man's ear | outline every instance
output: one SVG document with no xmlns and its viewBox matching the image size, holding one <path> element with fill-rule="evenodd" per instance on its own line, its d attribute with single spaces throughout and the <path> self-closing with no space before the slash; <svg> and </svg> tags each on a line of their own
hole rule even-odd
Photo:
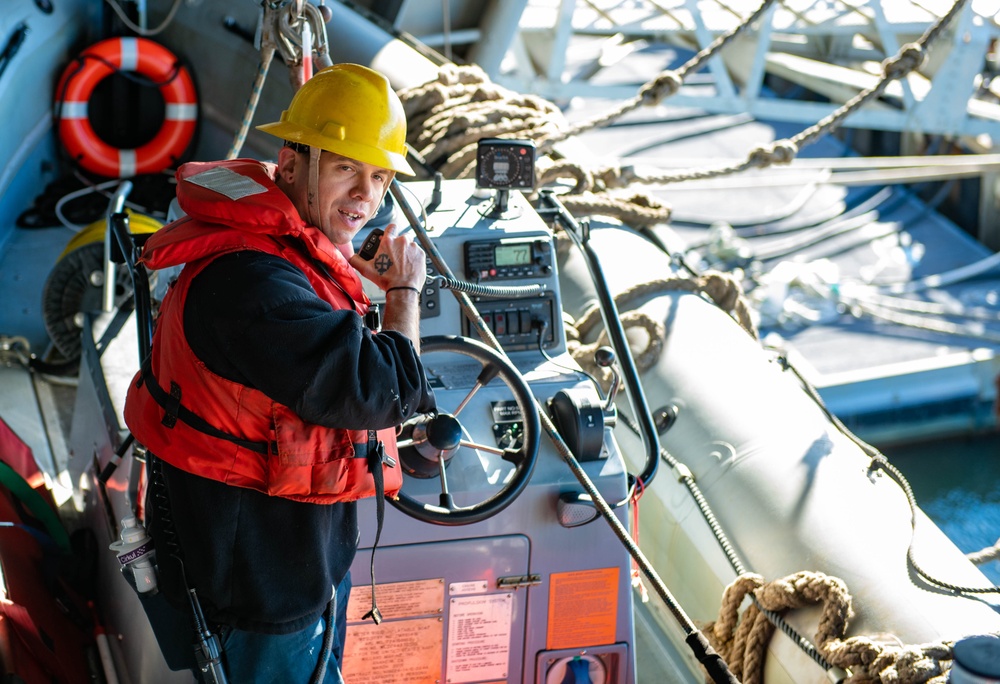
<svg viewBox="0 0 1000 684">
<path fill-rule="evenodd" d="M 291 147 L 283 146 L 279 150 L 277 162 L 277 173 L 280 180 L 290 185 L 294 182 L 295 175 L 298 170 L 298 164 L 299 156 Z"/>
</svg>

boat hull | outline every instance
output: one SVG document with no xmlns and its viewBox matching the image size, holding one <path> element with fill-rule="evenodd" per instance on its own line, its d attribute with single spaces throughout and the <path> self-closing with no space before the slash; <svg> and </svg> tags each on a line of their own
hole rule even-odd
<svg viewBox="0 0 1000 684">
<path fill-rule="evenodd" d="M 665 325 L 663 351 L 657 362 L 641 375 L 643 390 L 654 416 L 660 408 L 677 407 L 677 419 L 661 436 L 661 446 L 689 469 L 747 570 L 762 575 L 766 583 L 805 570 L 843 579 L 853 599 L 854 614 L 846 636 L 875 635 L 906 644 L 930 643 L 1000 630 L 1000 618 L 992 605 L 974 598 L 957 597 L 917 577 L 906 557 L 914 529 L 910 505 L 901 487 L 881 470 L 871 468 L 871 458 L 835 426 L 803 389 L 800 382 L 728 315 L 698 293 L 665 290 L 634 303 L 634 309 Z M 717 618 L 723 589 L 737 576 L 684 484 L 663 468 L 641 499 L 640 536 L 645 552 L 692 617 L 705 622 Z M 670 260 L 638 234 L 625 228 L 594 229 L 591 239 L 614 295 L 639 284 L 672 275 Z M 913 553 L 919 564 L 933 576 L 956 585 L 976 587 L 993 586 L 918 509 Z M 563 250 L 560 265 L 564 309 L 578 317 L 596 301 L 588 269 L 579 250 Z M 823 671 L 785 637 L 772 639 L 767 681 L 824 681 Z M 639 471 L 645 450 L 636 435 L 620 426 L 615 433 L 633 473 Z M 790 613 L 789 622 L 811 640 L 818 630 L 819 608 Z M 627 400 L 619 400 L 621 411 L 631 413 Z"/>
</svg>

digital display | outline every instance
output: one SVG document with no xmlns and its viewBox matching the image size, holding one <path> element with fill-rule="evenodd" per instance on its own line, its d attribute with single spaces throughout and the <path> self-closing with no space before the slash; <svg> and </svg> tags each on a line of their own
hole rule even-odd
<svg viewBox="0 0 1000 684">
<path fill-rule="evenodd" d="M 503 266 L 526 265 L 531 263 L 531 244 L 516 244 L 514 245 L 500 245 L 495 248 L 494 257 L 495 265 L 499 267 Z"/>
<path fill-rule="evenodd" d="M 494 158 L 492 161 L 491 167 L 487 172 L 491 178 L 492 183 L 503 186 L 510 185 L 510 180 L 509 173 L 511 165 L 509 161 Z"/>
<path fill-rule="evenodd" d="M 533 189 L 535 184 L 535 174 L 534 167 L 536 152 L 534 142 L 526 139 L 507 139 L 487 138 L 479 141 L 477 145 L 476 172 L 477 187 L 503 189 Z"/>
</svg>

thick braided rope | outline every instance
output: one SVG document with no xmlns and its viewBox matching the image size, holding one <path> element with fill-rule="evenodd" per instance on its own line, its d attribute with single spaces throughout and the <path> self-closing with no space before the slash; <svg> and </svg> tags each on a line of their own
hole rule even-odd
<svg viewBox="0 0 1000 684">
<path fill-rule="evenodd" d="M 927 48 L 936 40 L 946 27 L 964 7 L 968 0 L 956 0 L 952 7 L 915 42 L 902 46 L 895 56 L 887 59 L 882 63 L 882 74 L 878 83 L 860 92 L 839 108 L 813 125 L 790 138 L 753 148 L 745 161 L 719 168 L 694 170 L 677 173 L 636 175 L 635 182 L 663 184 L 685 181 L 705 179 L 734 174 L 754 168 L 763 168 L 776 164 L 788 164 L 794 159 L 800 149 L 824 135 L 837 129 L 846 117 L 883 93 L 888 85 L 920 67 L 925 58 Z"/>
<path fill-rule="evenodd" d="M 640 350 L 631 349 L 637 370 L 641 373 L 653 366 L 662 352 L 665 330 L 664 325 L 641 312 L 631 311 L 621 314 L 622 328 L 627 332 L 634 329 L 640 329 L 646 332 L 646 346 Z M 595 353 L 599 347 L 609 345 L 609 338 L 606 330 L 602 330 L 597 339 L 591 343 L 583 343 L 576 329 L 567 327 L 567 350 L 582 368 L 597 379 L 605 390 L 609 388 L 612 376 L 610 369 L 598 366 L 595 359 Z M 630 340 L 630 347 L 634 344 Z"/>
<path fill-rule="evenodd" d="M 676 278 L 658 279 L 637 284 L 623 291 L 615 297 L 616 304 L 621 309 L 627 309 L 635 302 L 660 293 L 675 291 L 703 292 L 722 310 L 732 315 L 746 332 L 756 339 L 758 334 L 750 313 L 751 309 L 747 302 L 740 284 L 731 274 L 715 271 L 707 271 L 696 278 Z M 590 308 L 577 319 L 575 326 L 583 338 L 589 331 L 600 319 L 599 308 L 595 305 Z"/>
<path fill-rule="evenodd" d="M 613 217 L 629 225 L 643 227 L 667 222 L 671 215 L 671 208 L 647 194 L 639 193 L 626 197 L 610 195 L 607 191 L 612 188 L 625 188 L 631 180 L 631 167 L 606 167 L 596 170 L 585 169 L 582 165 L 564 160 L 556 161 L 544 156 L 536 165 L 538 176 L 538 187 L 544 187 L 561 179 L 573 180 L 575 184 L 569 191 L 560 195 L 560 201 L 573 215 L 600 215 Z"/>
<path fill-rule="evenodd" d="M 592 119 L 576 124 L 564 130 L 554 133 L 540 142 L 540 149 L 547 150 L 557 143 L 589 130 L 602 127 L 643 105 L 651 106 L 678 92 L 688 74 L 696 73 L 702 65 L 758 20 L 776 0 L 764 0 L 760 6 L 743 22 L 726 33 L 719 36 L 711 43 L 676 70 L 663 71 L 656 78 L 644 85 L 636 96 L 624 102 L 620 106 Z"/>
<path fill-rule="evenodd" d="M 459 178 L 469 177 L 474 167 L 477 143 L 483 137 L 531 138 L 537 139 L 566 125 L 564 117 L 555 105 L 537 96 L 519 94 L 492 83 L 479 67 L 446 65 L 440 69 L 436 79 L 417 87 L 403 90 L 399 93 L 409 123 L 407 141 L 422 158 L 439 169 L 446 177 Z"/>
<path fill-rule="evenodd" d="M 704 630 L 714 648 L 724 657 L 734 674 L 746 684 L 762 683 L 767 643 L 775 630 L 758 609 L 780 612 L 816 604 L 822 604 L 822 611 L 815 641 L 831 665 L 852 671 L 846 682 L 856 683 L 914 684 L 935 681 L 943 682 L 951 660 L 950 644 L 901 645 L 884 643 L 867 637 L 846 637 L 848 624 L 853 615 L 850 594 L 842 580 L 821 573 L 804 571 L 766 584 L 760 575 L 748 573 L 739 576 L 725 589 L 718 619 Z M 750 593 L 755 599 L 740 618 L 739 607 Z"/>
<path fill-rule="evenodd" d="M 990 561 L 1000 559 L 1000 539 L 998 539 L 996 543 L 977 552 L 966 554 L 966 556 L 973 564 L 980 565 Z"/>
<path fill-rule="evenodd" d="M 666 332 L 664 325 L 642 312 L 627 310 L 632 306 L 653 296 L 672 291 L 686 291 L 703 293 L 721 309 L 732 316 L 748 334 L 757 340 L 758 334 L 751 316 L 750 309 L 739 282 L 727 273 L 709 271 L 696 278 L 680 278 L 660 279 L 638 284 L 619 293 L 614 299 L 621 314 L 621 322 L 626 331 L 635 328 L 643 329 L 648 337 L 643 349 L 632 349 L 637 369 L 641 373 L 653 367 L 660 357 Z M 597 305 L 592 305 L 572 324 L 566 323 L 567 349 L 573 358 L 586 370 L 597 377 L 606 386 L 610 379 L 610 374 L 606 369 L 598 367 L 594 359 L 594 353 L 598 347 L 608 343 L 607 333 L 603 329 L 595 342 L 588 344 L 582 342 L 602 320 L 600 309 Z"/>
<path fill-rule="evenodd" d="M 668 221 L 671 214 L 671 208 L 660 203 L 650 196 L 640 193 L 625 197 L 615 197 L 602 193 L 598 194 L 588 192 L 580 194 L 568 194 L 560 195 L 560 202 L 573 214 L 586 216 L 599 215 L 613 217 L 633 227 L 645 227 Z"/>
</svg>

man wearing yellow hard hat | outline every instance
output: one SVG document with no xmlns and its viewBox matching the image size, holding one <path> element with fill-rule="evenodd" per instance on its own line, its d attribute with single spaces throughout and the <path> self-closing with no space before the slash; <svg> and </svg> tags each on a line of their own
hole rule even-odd
<svg viewBox="0 0 1000 684">
<path fill-rule="evenodd" d="M 338 663 L 343 644 L 350 567 L 358 545 L 357 499 L 396 493 L 402 482 L 393 429 L 414 413 L 431 411 L 434 402 L 419 359 L 419 292 L 425 277 L 425 257 L 419 247 L 389 224 L 371 261 L 354 254 L 350 241 L 376 213 L 396 172 L 413 175 L 405 156 L 406 124 L 401 104 L 384 76 L 363 66 L 342 63 L 320 71 L 298 90 L 280 121 L 258 127 L 286 141 L 274 165 L 245 159 L 186 164 L 178 170 L 178 201 L 187 216 L 159 230 L 145 245 L 142 260 L 150 269 L 185 265 L 160 308 L 151 355 L 130 387 L 124 417 L 134 436 L 152 454 L 145 520 L 156 545 L 160 588 L 175 606 L 186 609 L 192 589 L 221 649 L 220 663 L 230 682 L 280 682 L 341 681 Z M 365 323 L 370 304 L 358 276 L 364 276 L 386 292 L 381 329 L 373 332 Z"/>
</svg>

